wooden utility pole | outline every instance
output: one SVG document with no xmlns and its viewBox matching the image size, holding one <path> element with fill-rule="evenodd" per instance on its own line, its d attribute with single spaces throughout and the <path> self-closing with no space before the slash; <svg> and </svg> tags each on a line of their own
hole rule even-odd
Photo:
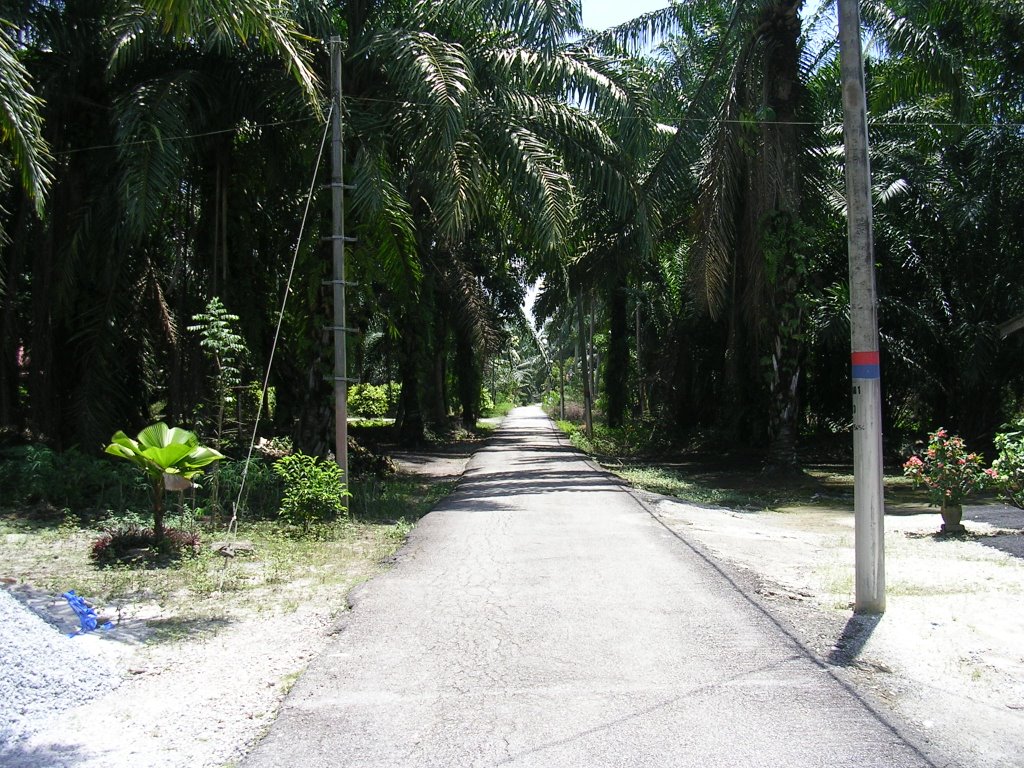
<svg viewBox="0 0 1024 768">
<path fill-rule="evenodd" d="M 342 42 L 340 37 L 334 36 L 330 41 L 332 107 L 331 111 L 332 127 L 331 176 L 332 202 L 332 246 L 333 268 L 331 284 L 333 297 L 333 327 L 335 410 L 335 455 L 345 483 L 349 481 L 347 446 L 347 395 L 348 379 L 347 375 L 345 245 L 349 240 L 345 234 L 344 193 L 347 188 L 344 182 L 344 165 L 342 123 Z"/>
<path fill-rule="evenodd" d="M 879 342 L 873 247 L 871 187 L 863 61 L 860 34 L 859 0 L 839 0 L 839 33 L 844 120 L 845 166 L 846 175 L 850 288 L 854 450 L 855 572 L 855 613 L 881 613 L 885 611 L 884 523 Z"/>
</svg>

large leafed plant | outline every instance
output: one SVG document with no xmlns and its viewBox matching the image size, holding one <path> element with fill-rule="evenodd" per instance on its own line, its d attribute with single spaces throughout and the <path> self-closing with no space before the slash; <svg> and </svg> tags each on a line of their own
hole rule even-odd
<svg viewBox="0 0 1024 768">
<path fill-rule="evenodd" d="M 105 450 L 109 454 L 123 458 L 138 466 L 146 475 L 150 484 L 153 506 L 155 543 L 159 544 L 163 538 L 164 497 L 168 486 L 175 487 L 175 481 L 191 480 L 203 472 L 203 468 L 225 457 L 215 449 L 200 445 L 198 437 L 190 431 L 159 422 L 143 429 L 134 440 L 121 431 L 114 434 Z"/>
</svg>

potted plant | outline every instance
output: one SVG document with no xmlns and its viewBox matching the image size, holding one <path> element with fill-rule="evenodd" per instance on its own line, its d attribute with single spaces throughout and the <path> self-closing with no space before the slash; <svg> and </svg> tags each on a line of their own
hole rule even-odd
<svg viewBox="0 0 1024 768">
<path fill-rule="evenodd" d="M 164 495 L 167 490 L 179 490 L 190 487 L 192 480 L 203 472 L 204 467 L 224 457 L 219 451 L 200 445 L 198 437 L 190 431 L 175 427 L 170 429 L 163 421 L 141 430 L 136 439 L 129 438 L 122 430 L 115 433 L 106 449 L 107 453 L 126 459 L 142 469 L 149 481 L 153 504 L 154 524 L 154 542 L 159 545 L 163 538 Z"/>
<path fill-rule="evenodd" d="M 991 472 L 982 467 L 982 457 L 976 453 L 968 453 L 963 439 L 955 435 L 949 435 L 946 429 L 940 428 L 930 433 L 927 449 L 922 453 L 911 456 L 903 465 L 904 475 L 912 479 L 916 486 L 928 489 L 931 504 L 939 507 L 943 522 L 940 533 L 960 533 L 966 530 L 962 523 L 962 502 L 965 497 L 983 487 Z"/>
</svg>

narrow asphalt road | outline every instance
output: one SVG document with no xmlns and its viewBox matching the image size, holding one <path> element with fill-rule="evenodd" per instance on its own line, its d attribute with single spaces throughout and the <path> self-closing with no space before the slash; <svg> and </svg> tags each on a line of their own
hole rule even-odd
<svg viewBox="0 0 1024 768">
<path fill-rule="evenodd" d="M 893 768 L 935 765 L 818 663 L 720 571 L 652 518 L 628 491 L 559 440 L 551 423 L 537 407 L 514 410 L 493 439 L 471 461 L 459 489 L 418 525 L 394 568 L 361 589 L 341 633 L 296 683 L 269 733 L 244 764 L 249 768 L 293 766 L 518 766 L 591 768 L 637 766 Z"/>
</svg>

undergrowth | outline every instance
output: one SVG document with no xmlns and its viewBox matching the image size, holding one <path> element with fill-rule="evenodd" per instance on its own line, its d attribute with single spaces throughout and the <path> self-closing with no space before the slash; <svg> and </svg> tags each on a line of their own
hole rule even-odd
<svg viewBox="0 0 1024 768">
<path fill-rule="evenodd" d="M 567 435 L 574 446 L 587 454 L 601 458 L 613 458 L 622 459 L 661 454 L 668 446 L 668 442 L 663 436 L 656 421 L 636 421 L 619 428 L 611 428 L 601 424 L 595 424 L 592 431 L 593 435 L 588 437 L 583 425 L 572 421 L 558 420 L 556 425 Z"/>
</svg>

